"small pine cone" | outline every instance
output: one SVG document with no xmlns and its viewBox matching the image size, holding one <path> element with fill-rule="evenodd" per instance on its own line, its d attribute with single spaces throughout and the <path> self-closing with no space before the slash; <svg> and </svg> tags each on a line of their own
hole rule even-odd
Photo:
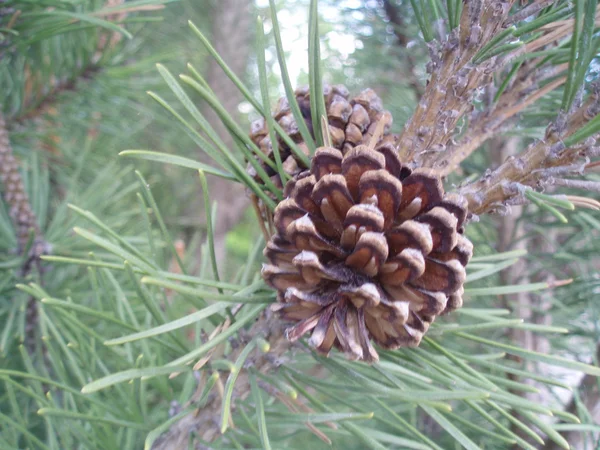
<svg viewBox="0 0 600 450">
<path fill-rule="evenodd" d="M 0 179 L 3 189 L 4 198 L 9 207 L 9 214 L 14 224 L 17 235 L 20 252 L 27 243 L 29 239 L 30 230 L 34 229 L 37 238 L 40 232 L 35 215 L 32 209 L 22 180 L 17 161 L 13 154 L 3 116 L 0 113 Z M 36 238 L 32 251 L 41 254 L 43 251 L 42 241 Z"/>
<path fill-rule="evenodd" d="M 285 199 L 275 208 L 274 219 L 276 233 L 269 241 L 264 253 L 270 263 L 263 266 L 262 274 L 267 283 L 278 291 L 278 303 L 275 307 L 286 321 L 297 322 L 287 330 L 288 339 L 295 340 L 310 332 L 309 344 L 325 355 L 335 346 L 354 359 L 374 361 L 379 358 L 370 340 L 387 349 L 417 345 L 435 317 L 461 306 L 466 264 L 472 255 L 472 244 L 463 234 L 463 226 L 467 213 L 466 199 L 454 194 L 445 194 L 439 175 L 430 169 L 411 170 L 403 166 L 393 145 L 385 142 L 374 149 L 360 144 L 344 154 L 337 148 L 319 148 L 308 170 L 300 173 L 286 184 Z"/>
<path fill-rule="evenodd" d="M 383 136 L 378 142 L 394 142 L 397 136 L 390 134 L 392 122 L 392 116 L 389 111 L 385 111 L 381 100 L 372 89 L 365 89 L 358 95 L 350 99 L 348 90 L 344 85 L 327 86 L 323 89 L 329 127 L 333 147 L 341 151 L 345 154 L 357 145 L 369 143 L 379 122 L 383 121 L 385 125 Z M 279 98 L 273 117 L 283 129 L 308 157 L 308 148 L 302 137 L 290 107 L 287 98 Z M 252 122 L 250 137 L 255 144 L 275 163 L 274 156 L 268 128 L 264 117 Z M 295 156 L 282 139 L 278 137 L 278 146 L 284 170 L 290 177 L 294 177 L 307 168 Z M 309 87 L 303 87 L 296 90 L 295 96 L 308 129 L 314 139 L 310 104 Z M 282 182 L 278 174 L 270 167 L 262 161 L 261 166 L 270 177 L 276 186 L 283 188 Z M 249 163 L 248 172 L 256 181 L 262 182 L 253 167 Z"/>
</svg>

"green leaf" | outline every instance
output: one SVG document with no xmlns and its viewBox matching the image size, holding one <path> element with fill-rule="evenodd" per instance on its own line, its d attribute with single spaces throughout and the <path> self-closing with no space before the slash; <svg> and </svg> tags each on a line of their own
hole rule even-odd
<svg viewBox="0 0 600 450">
<path fill-rule="evenodd" d="M 109 322 L 113 323 L 121 327 L 131 330 L 137 330 L 137 328 L 119 319 L 112 315 L 76 303 L 53 298 L 45 297 L 41 299 L 41 303 L 74 311 Z"/>
<path fill-rule="evenodd" d="M 476 402 L 470 401 L 466 401 L 467 406 L 468 405 L 475 411 L 491 424 L 495 426 L 497 430 L 502 432 L 509 438 L 520 444 L 525 450 L 536 450 L 536 448 L 528 443 L 518 435 L 514 433 L 508 428 L 487 412 L 480 406 Z"/>
<path fill-rule="evenodd" d="M 367 446 L 366 448 L 377 450 L 386 450 L 386 447 L 382 446 L 371 434 L 372 429 L 371 431 L 368 427 L 364 429 L 354 424 L 347 422 L 342 422 L 341 426 L 357 437 L 359 439 Z"/>
<path fill-rule="evenodd" d="M 479 446 L 478 446 L 463 433 L 442 414 L 433 408 L 426 406 L 422 406 L 422 409 L 434 420 L 453 437 L 467 450 L 481 450 Z"/>
<path fill-rule="evenodd" d="M 157 269 L 131 253 L 107 240 L 79 227 L 74 227 L 73 231 L 80 236 L 116 255 L 124 260 L 127 260 L 134 264 L 146 272 L 151 274 L 156 273 Z"/>
<path fill-rule="evenodd" d="M 564 88 L 561 110 L 567 111 L 571 105 L 576 92 L 579 87 L 574 84 L 574 83 L 578 69 L 577 65 L 578 57 L 585 50 L 581 47 L 582 43 L 579 38 L 582 28 L 585 0 L 574 0 L 575 12 L 575 17 L 571 39 L 568 73 Z"/>
<path fill-rule="evenodd" d="M 147 424 L 128 421 L 120 419 L 114 419 L 88 414 L 83 414 L 71 411 L 52 408 L 42 408 L 38 410 L 38 414 L 44 416 L 51 416 L 77 420 L 83 420 L 87 422 L 98 422 L 116 426 L 133 428 L 143 430 L 148 430 L 149 428 Z"/>
<path fill-rule="evenodd" d="M 527 198 L 535 204 L 541 209 L 543 209 L 549 212 L 557 218 L 561 222 L 565 224 L 568 223 L 568 219 L 564 215 L 548 202 L 541 199 L 533 194 L 532 193 L 533 191 L 529 189 L 525 193 L 525 197 Z M 573 210 L 575 208 L 571 205 Z"/>
<path fill-rule="evenodd" d="M 509 259 L 511 260 L 504 261 L 493 266 L 489 268 L 478 271 L 473 273 L 469 273 L 465 282 L 466 283 L 472 282 L 489 276 L 493 274 L 501 271 L 511 266 L 516 263 L 519 259 Z"/>
<path fill-rule="evenodd" d="M 172 373 L 183 372 L 187 371 L 191 369 L 189 366 L 181 365 L 177 366 L 172 366 L 154 367 L 139 369 L 131 369 L 115 373 L 99 379 L 85 385 L 80 391 L 84 394 L 89 394 L 123 382 L 129 381 L 138 378 L 149 378 L 162 375 L 168 375 Z"/>
<path fill-rule="evenodd" d="M 283 47 L 275 3 L 275 0 L 269 0 L 271 16 L 279 66 L 287 99 L 293 114 L 296 123 L 303 140 L 308 147 L 311 154 L 315 153 L 315 142 L 309 131 L 303 116 L 301 112 L 290 80 L 285 58 L 285 53 Z"/>
<path fill-rule="evenodd" d="M 119 153 L 119 156 L 131 157 L 133 158 L 159 162 L 197 170 L 201 170 L 209 174 L 233 181 L 237 181 L 236 177 L 228 173 L 199 162 L 183 157 L 154 151 L 144 150 L 124 150 Z"/>
<path fill-rule="evenodd" d="M 162 325 L 125 336 L 105 341 L 105 345 L 119 345 L 135 341 L 140 339 L 144 339 L 173 331 L 198 322 L 204 319 L 220 312 L 227 308 L 228 304 L 227 303 L 219 302 L 188 315 Z"/>
<path fill-rule="evenodd" d="M 508 367 L 497 363 L 474 357 L 470 355 L 460 354 L 461 357 L 477 365 L 510 374 L 516 375 L 522 378 L 535 380 L 546 384 L 558 386 L 571 392 L 572 388 L 567 384 L 545 376 L 517 369 L 512 367 Z"/>
<path fill-rule="evenodd" d="M 464 333 L 456 333 L 461 337 L 493 347 L 501 349 L 510 354 L 516 355 L 534 361 L 536 361 L 558 366 L 596 376 L 600 376 L 600 367 L 590 365 L 571 360 L 563 357 L 551 355 L 535 352 L 499 342 L 486 339 L 476 336 Z"/>
<path fill-rule="evenodd" d="M 592 432 L 596 432 L 594 433 L 600 432 L 600 425 L 588 424 L 556 424 L 552 427 L 558 431 L 571 431 Z"/>
<path fill-rule="evenodd" d="M 187 270 L 176 248 L 170 233 L 167 228 L 157 204 L 150 188 L 150 184 L 148 183 L 140 172 L 136 170 L 135 173 L 138 179 L 140 187 L 141 187 L 143 196 L 148 203 L 158 224 L 164 239 L 170 249 L 172 257 L 177 261 L 179 268 L 183 274 L 187 274 Z"/>
<path fill-rule="evenodd" d="M 208 183 L 203 171 L 201 169 L 199 173 L 203 196 L 206 219 L 207 233 L 207 244 L 210 255 L 214 278 L 218 281 L 220 280 L 215 249 L 213 226 L 213 214 L 212 214 L 208 189 Z M 221 288 L 218 292 L 222 293 Z"/>
<path fill-rule="evenodd" d="M 421 444 L 415 441 L 404 438 L 388 433 L 374 429 L 369 430 L 369 435 L 373 438 L 380 442 L 397 446 L 397 448 L 405 449 L 424 450 L 430 450 L 431 447 Z"/>
<path fill-rule="evenodd" d="M 204 299 L 212 299 L 224 302 L 249 303 L 272 303 L 274 300 L 274 294 L 270 292 L 262 295 L 250 296 L 243 295 L 255 291 L 264 286 L 264 282 L 260 281 L 243 290 L 244 294 L 236 293 L 232 295 L 216 292 L 187 287 L 180 284 L 152 277 L 142 277 L 141 282 L 145 284 L 160 286 L 169 289 L 191 296 Z"/>
<path fill-rule="evenodd" d="M 264 116 L 267 124 L 268 132 L 279 176 L 284 186 L 289 178 L 283 167 L 275 130 L 275 121 L 271 112 L 269 92 L 267 77 L 267 71 L 265 59 L 265 42 L 264 29 L 262 19 L 258 16 L 257 23 L 257 38 L 258 58 L 258 65 L 260 89 L 262 97 Z"/>
<path fill-rule="evenodd" d="M 264 152 L 262 152 L 243 130 L 239 127 L 216 98 L 206 89 L 190 77 L 181 74 L 180 79 L 185 83 L 191 87 L 207 102 L 229 131 L 233 138 L 239 142 L 237 146 L 242 152 L 247 160 L 256 171 L 267 189 L 279 198 L 281 198 L 281 193 L 270 178 L 265 170 L 258 160 L 259 158 L 268 166 L 275 168 L 273 163 Z M 244 169 L 240 173 L 245 183 L 249 186 L 254 182 Z M 225 150 L 223 154 L 229 155 L 230 151 Z M 260 197 L 267 195 L 261 191 Z"/>
<path fill-rule="evenodd" d="M 505 295 L 526 292 L 531 292 L 549 288 L 549 283 L 541 282 L 543 283 L 536 283 L 517 285 L 502 286 L 483 288 L 466 288 L 464 293 L 471 297 L 489 295 Z"/>
<path fill-rule="evenodd" d="M 270 440 L 268 433 L 266 420 L 265 415 L 264 404 L 262 398 L 261 392 L 258 386 L 254 373 L 251 373 L 249 376 L 250 385 L 254 400 L 257 416 L 261 441 L 264 449 L 267 450 L 271 450 Z"/>
<path fill-rule="evenodd" d="M 234 335 L 240 329 L 255 318 L 265 307 L 264 305 L 255 305 L 257 306 L 247 308 L 248 312 L 242 317 L 237 317 L 237 320 L 224 331 L 220 333 L 212 339 L 200 346 L 196 349 L 167 364 L 166 367 L 178 366 L 182 364 L 186 364 L 193 360 L 202 356 L 212 348 L 227 340 L 230 337 Z"/>
<path fill-rule="evenodd" d="M 25 437 L 31 441 L 36 443 L 40 449 L 50 450 L 48 446 L 47 446 L 29 430 L 28 431 L 27 427 L 17 422 L 11 418 L 0 412 L 0 423 L 4 422 L 7 426 L 2 427 L 6 430 L 11 429 L 15 429 L 22 433 Z"/>
<path fill-rule="evenodd" d="M 127 38 L 127 39 L 131 39 L 133 37 L 128 31 L 112 22 L 97 18 L 87 14 L 83 14 L 61 10 L 53 10 L 42 13 L 38 13 L 41 15 L 45 14 L 46 15 L 67 17 L 75 20 L 92 24 L 121 34 Z M 29 14 L 30 18 L 33 14 Z"/>
<path fill-rule="evenodd" d="M 275 412 L 266 414 L 273 419 L 277 418 L 278 423 L 280 418 L 283 422 L 292 424 L 297 423 L 307 423 L 305 422 L 314 423 L 339 422 L 349 420 L 368 420 L 373 418 L 374 414 L 373 412 L 365 413 L 308 413 L 304 414 L 298 413 Z"/>
<path fill-rule="evenodd" d="M 188 407 L 182 411 L 152 430 L 148 433 L 144 443 L 144 450 L 151 450 L 154 443 L 163 433 L 169 430 L 171 426 L 190 413 L 193 409 L 192 407 Z"/>
<path fill-rule="evenodd" d="M 224 390 L 224 397 L 222 405 L 221 418 L 221 429 L 220 427 L 221 434 L 224 434 L 228 427 L 231 414 L 231 405 L 235 384 L 243 365 L 250 353 L 255 347 L 255 339 L 245 346 L 239 355 L 234 366 L 229 375 Z"/>
<path fill-rule="evenodd" d="M 310 98 L 311 116 L 314 133 L 317 146 L 324 146 L 323 135 L 328 130 L 322 130 L 321 119 L 323 117 L 327 118 L 327 112 L 324 101 L 321 61 L 320 48 L 319 23 L 318 10 L 318 0 L 311 0 L 309 14 L 309 38 L 308 51 L 309 59 L 308 63 L 309 67 L 309 80 Z"/>
<path fill-rule="evenodd" d="M 498 253 L 494 253 L 490 255 L 480 256 L 475 256 L 471 258 L 470 263 L 490 262 L 497 261 L 502 261 L 507 259 L 518 258 L 527 255 L 527 250 L 521 249 L 519 250 L 515 250 L 506 252 Z"/>
<path fill-rule="evenodd" d="M 526 411 L 522 412 L 523 416 L 540 429 L 544 433 L 546 434 L 549 439 L 556 443 L 560 447 L 566 450 L 570 449 L 569 443 L 555 430 L 554 430 L 553 426 L 539 419 L 536 415 Z"/>
<path fill-rule="evenodd" d="M 188 21 L 188 25 L 194 33 L 200 40 L 202 44 L 208 52 L 210 54 L 225 73 L 225 74 L 242 94 L 246 99 L 263 117 L 265 114 L 260 105 L 252 95 L 249 90 L 237 76 L 229 67 L 214 48 L 209 41 L 200 30 L 192 21 Z"/>
</svg>

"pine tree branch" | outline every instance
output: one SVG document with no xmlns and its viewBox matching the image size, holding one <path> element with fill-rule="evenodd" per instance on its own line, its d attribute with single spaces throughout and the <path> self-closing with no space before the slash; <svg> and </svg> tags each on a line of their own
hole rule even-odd
<svg viewBox="0 0 600 450">
<path fill-rule="evenodd" d="M 434 43 L 430 44 L 432 59 L 428 69 L 431 73 L 431 78 L 412 118 L 407 124 L 400 138 L 399 151 L 403 160 L 413 161 L 415 166 L 434 167 L 446 175 L 456 169 L 462 161 L 489 139 L 501 133 L 513 118 L 542 97 L 566 82 L 566 77 L 559 77 L 568 68 L 568 64 L 549 66 L 543 57 L 530 60 L 520 67 L 514 79 L 498 98 L 493 100 L 492 75 L 514 61 L 538 50 L 551 51 L 573 32 L 574 18 L 549 23 L 540 27 L 538 35 L 512 51 L 501 56 L 480 56 L 490 53 L 492 40 L 509 32 L 502 24 L 513 19 L 517 22 L 535 13 L 535 8 L 525 8 L 524 13 L 508 16 L 513 2 L 490 2 L 474 1 L 463 8 L 459 27 L 451 32 L 447 39 L 439 47 Z M 468 115 L 470 123 L 468 130 L 458 143 L 452 140 L 459 120 Z M 488 97 L 487 105 L 483 111 L 474 111 L 473 102 L 477 93 L 485 90 Z"/>
<path fill-rule="evenodd" d="M 460 19 L 460 26 L 452 31 L 438 49 L 435 43 L 430 44 L 432 59 L 428 68 L 431 73 L 430 80 L 412 118 L 406 125 L 399 139 L 399 153 L 402 161 L 414 161 L 415 166 L 421 166 L 423 160 L 428 154 L 442 152 L 453 135 L 459 119 L 472 110 L 472 102 L 475 94 L 480 88 L 489 84 L 493 73 L 500 68 L 501 61 L 496 56 L 476 65 L 472 60 L 488 42 L 501 31 L 502 24 L 506 19 L 514 0 L 503 2 L 487 2 L 476 0 L 465 4 Z"/>
<path fill-rule="evenodd" d="M 270 348 L 268 352 L 263 353 L 258 349 L 253 350 L 245 362 L 243 371 L 239 375 L 235 385 L 231 404 L 234 409 L 236 402 L 245 399 L 250 393 L 250 384 L 248 373 L 250 367 L 259 372 L 265 374 L 273 373 L 281 365 L 293 344 L 285 337 L 283 330 L 283 323 L 269 311 L 265 311 L 247 332 L 239 335 L 239 339 L 232 351 L 226 358 L 230 361 L 235 361 L 248 343 L 255 337 L 260 337 L 269 342 Z M 222 395 L 213 391 L 205 405 L 186 416 L 176 423 L 153 444 L 152 450 L 187 450 L 190 437 L 193 433 L 205 442 L 212 442 L 220 436 L 220 422 L 223 400 Z M 221 375 L 219 379 L 221 384 L 225 383 L 225 378 Z M 198 398 L 191 398 L 190 405 L 194 402 Z"/>
<path fill-rule="evenodd" d="M 31 121 L 42 116 L 55 105 L 60 95 L 66 92 L 72 92 L 77 91 L 78 86 L 81 82 L 88 81 L 99 74 L 101 69 L 98 65 L 90 64 L 78 73 L 68 79 L 56 80 L 45 94 L 33 94 L 30 87 L 36 83 L 32 80 L 25 83 L 26 88 L 24 101 L 20 113 L 10 118 L 10 123 L 22 123 L 26 121 Z M 36 77 L 29 70 L 25 73 L 27 77 Z"/>
<path fill-rule="evenodd" d="M 470 123 L 467 131 L 458 142 L 451 142 L 444 153 L 432 155 L 432 159 L 427 159 L 426 165 L 439 169 L 443 175 L 447 175 L 456 170 L 463 161 L 490 139 L 500 134 L 511 125 L 515 117 L 538 100 L 564 83 L 567 78 L 563 77 L 555 78 L 567 68 L 566 64 L 554 67 L 534 70 L 536 64 L 527 64 L 520 68 L 512 85 L 500 95 L 497 101 L 483 111 L 471 114 Z"/>
<path fill-rule="evenodd" d="M 566 118 L 561 118 L 549 126 L 543 139 L 533 143 L 518 156 L 510 158 L 497 169 L 490 174 L 486 174 L 480 179 L 461 188 L 460 193 L 466 196 L 469 202 L 469 211 L 473 214 L 480 214 L 495 210 L 511 201 L 518 201 L 523 199 L 524 192 L 527 187 L 538 188 L 541 184 L 551 185 L 557 169 L 565 168 L 580 175 L 581 170 L 577 170 L 578 162 L 583 161 L 580 167 L 584 168 L 590 158 L 596 154 L 595 143 L 595 138 L 591 137 L 583 142 L 569 146 L 564 143 L 586 124 L 600 113 L 600 99 L 597 93 L 588 99 L 586 103 Z"/>
<path fill-rule="evenodd" d="M 89 26 L 90 21 L 101 20 L 115 25 L 121 23 L 133 12 L 154 11 L 166 7 L 158 2 L 122 8 L 124 0 L 106 0 L 102 6 L 94 2 L 84 2 L 80 16 L 75 18 L 62 16 L 66 5 L 59 2 L 53 6 L 52 2 L 42 5 L 35 2 L 12 2 L 10 8 L 0 8 L 0 27 L 4 38 L 0 44 L 0 59 L 5 59 L 8 73 L 13 72 L 8 80 L 0 79 L 0 87 L 8 89 L 1 94 L 8 99 L 3 106 L 7 109 L 11 106 L 15 107 L 12 111 L 4 110 L 10 123 L 16 120 L 28 120 L 43 114 L 62 91 L 75 89 L 78 80 L 91 77 L 103 67 L 107 59 L 118 47 L 126 31 Z M 59 14 L 48 33 L 42 23 L 46 14 L 50 16 L 54 13 Z M 73 52 L 72 57 L 64 57 L 64 52 Z M 5 33 L 9 29 L 14 29 L 15 34 Z M 75 32 L 73 41 L 69 41 L 70 34 Z M 83 37 L 80 44 L 78 36 Z M 8 16 L 3 18 L 5 12 Z"/>
</svg>

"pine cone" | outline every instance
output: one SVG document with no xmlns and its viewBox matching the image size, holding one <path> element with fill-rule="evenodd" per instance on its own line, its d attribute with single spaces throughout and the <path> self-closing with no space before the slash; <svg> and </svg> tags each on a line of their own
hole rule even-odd
<svg viewBox="0 0 600 450">
<path fill-rule="evenodd" d="M 275 209 L 274 218 L 276 233 L 269 241 L 264 253 L 270 263 L 263 266 L 262 274 L 267 283 L 278 291 L 278 308 L 285 320 L 297 322 L 286 331 L 291 341 L 311 331 L 310 345 L 326 355 L 335 346 L 352 358 L 373 361 L 379 358 L 370 340 L 387 349 L 417 345 L 435 317 L 461 306 L 466 265 L 472 254 L 472 244 L 462 233 L 467 211 L 467 201 L 461 196 L 444 193 L 440 177 L 429 169 L 410 170 L 402 164 L 393 145 L 385 142 L 374 149 L 361 144 L 343 154 L 339 149 L 323 147 L 317 150 L 309 170 L 300 173 L 287 183 L 285 190 L 286 198 Z"/>
<path fill-rule="evenodd" d="M 343 85 L 327 86 L 323 89 L 332 146 L 345 154 L 357 145 L 368 143 L 374 134 L 377 123 L 384 120 L 385 126 L 383 137 L 380 142 L 394 142 L 397 136 L 389 134 L 392 123 L 392 116 L 389 111 L 385 111 L 381 100 L 372 89 L 366 89 L 354 98 L 349 99 L 349 90 Z M 303 151 L 308 156 L 309 151 L 307 146 L 304 142 L 286 97 L 279 99 L 276 109 L 273 115 L 275 119 L 282 128 Z M 275 160 L 267 125 L 264 117 L 252 122 L 250 137 L 255 144 L 275 163 Z M 294 177 L 307 168 L 294 155 L 286 144 L 278 137 L 278 146 L 284 170 L 290 177 Z M 315 137 L 313 131 L 309 91 L 309 87 L 303 87 L 296 90 L 295 95 L 306 124 L 313 138 Z M 276 186 L 283 188 L 282 182 L 278 174 L 268 165 L 261 161 L 261 166 L 270 177 Z M 248 165 L 248 171 L 258 182 L 262 182 L 253 167 Z"/>
<path fill-rule="evenodd" d="M 2 186 L 4 198 L 9 208 L 9 214 L 14 224 L 17 236 L 20 253 L 28 242 L 31 230 L 34 230 L 36 238 L 30 251 L 31 254 L 40 255 L 46 251 L 46 245 L 40 237 L 40 232 L 38 224 L 27 195 L 19 169 L 18 163 L 14 156 L 10 143 L 5 120 L 0 112 L 0 182 Z"/>
</svg>

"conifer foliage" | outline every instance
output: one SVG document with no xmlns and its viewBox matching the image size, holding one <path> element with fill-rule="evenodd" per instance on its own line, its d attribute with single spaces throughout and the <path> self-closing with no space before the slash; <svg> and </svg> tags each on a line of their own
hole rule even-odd
<svg viewBox="0 0 600 450">
<path fill-rule="evenodd" d="M 163 64 L 156 66 L 164 85 L 149 92 L 181 142 L 190 141 L 207 155 L 201 162 L 175 151 L 123 150 L 120 159 L 141 168 L 135 171 L 95 156 L 68 154 L 68 142 L 54 141 L 69 157 L 58 158 L 66 167 L 48 169 L 53 156 L 24 152 L 18 133 L 0 130 L 3 206 L 0 210 L 0 242 L 8 255 L 0 260 L 0 318 L 4 323 L 0 340 L 0 447 L 54 449 L 322 448 L 487 449 L 591 448 L 600 430 L 594 420 L 597 392 L 598 306 L 591 297 L 599 286 L 594 267 L 600 229 L 597 213 L 600 99 L 593 66 L 599 46 L 597 4 L 594 0 L 517 2 L 512 0 L 413 0 L 410 9 L 393 1 L 384 1 L 380 11 L 394 24 L 401 9 L 415 45 L 428 53 L 422 86 L 411 56 L 409 85 L 420 96 L 410 118 L 394 127 L 389 106 L 364 85 L 353 98 L 344 86 L 325 84 L 318 1 L 310 0 L 308 19 L 308 86 L 297 88 L 288 73 L 277 8 L 274 0 L 257 21 L 257 86 L 249 86 L 230 69 L 198 26 L 190 21 L 188 30 L 205 53 L 217 63 L 259 118 L 251 127 L 235 122 L 194 64 L 177 77 Z M 36 49 L 58 48 L 71 65 L 57 65 L 76 78 L 89 67 L 119 67 L 131 32 L 121 24 L 161 5 L 143 1 L 39 7 L 7 1 L 0 10 L 3 37 L 0 85 L 9 93 L 2 106 L 9 121 L 42 104 L 61 79 Z M 225 272 L 216 257 L 213 222 L 225 205 L 213 204 L 207 176 L 243 184 L 254 212 L 250 251 L 234 272 Z M 195 173 L 207 222 L 193 239 L 179 243 L 175 220 L 162 212 L 174 202 L 163 194 L 157 162 L 179 174 Z M 549 300 L 535 313 L 544 320 L 522 321 L 523 304 L 510 303 L 513 294 Z M 272 107 L 275 91 L 264 51 L 276 56 L 285 97 Z M 513 234 L 497 235 L 497 217 L 510 217 L 520 205 L 524 208 Z M 23 253 L 39 237 L 53 254 L 34 253 L 39 270 L 22 270 L 31 253 Z M 507 159 L 499 161 L 495 153 L 511 135 L 521 141 Z M 25 226 L 13 210 L 15 185 L 28 212 Z M 546 254 L 509 248 L 518 241 L 543 243 Z M 82 133 L 90 146 L 100 134 L 91 114 Z M 224 139 L 202 112 L 209 107 L 232 138 Z M 520 260 L 525 273 L 511 283 L 503 274 Z M 540 337 L 534 349 L 517 339 L 520 332 Z M 581 389 L 566 374 L 583 374 Z"/>
</svg>

